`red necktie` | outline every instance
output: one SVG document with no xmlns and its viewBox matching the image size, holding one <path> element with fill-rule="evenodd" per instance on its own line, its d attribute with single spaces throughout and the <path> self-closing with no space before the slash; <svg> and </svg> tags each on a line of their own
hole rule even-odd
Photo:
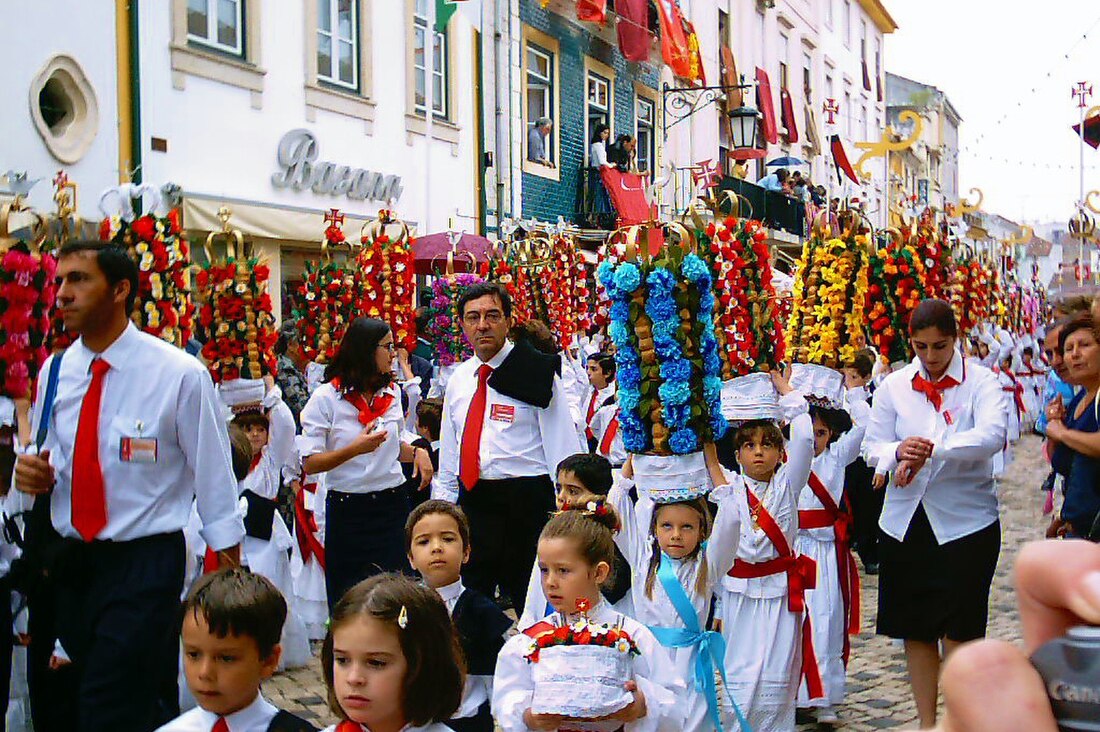
<svg viewBox="0 0 1100 732">
<path fill-rule="evenodd" d="M 111 366 L 103 359 L 97 357 L 91 364 L 92 379 L 82 402 L 73 453 L 71 493 L 71 517 L 72 525 L 85 541 L 91 541 L 107 525 L 107 513 L 104 481 L 99 456 L 98 426 L 104 378 Z"/>
<path fill-rule="evenodd" d="M 478 382 L 477 388 L 469 407 L 463 431 L 460 460 L 459 476 L 465 488 L 470 491 L 480 478 L 480 443 L 487 401 L 487 381 L 493 369 L 484 363 L 477 372 Z"/>
<path fill-rule="evenodd" d="M 938 413 L 942 405 L 943 391 L 949 388 L 960 385 L 959 382 L 950 376 L 945 376 L 936 382 L 932 382 L 926 379 L 919 372 L 914 375 L 912 382 L 912 388 L 916 391 L 923 393 Z"/>
<path fill-rule="evenodd" d="M 591 429 L 591 422 L 595 412 L 597 399 L 599 395 L 599 391 L 594 388 L 587 411 L 586 420 L 586 436 L 590 439 L 594 439 L 594 435 Z"/>
<path fill-rule="evenodd" d="M 224 717 L 219 717 L 213 726 L 210 732 L 230 732 L 230 729 Z"/>
</svg>

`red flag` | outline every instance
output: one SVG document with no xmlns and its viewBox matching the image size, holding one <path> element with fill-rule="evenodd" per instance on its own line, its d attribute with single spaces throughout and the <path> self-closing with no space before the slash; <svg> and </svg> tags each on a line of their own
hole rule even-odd
<svg viewBox="0 0 1100 732">
<path fill-rule="evenodd" d="M 648 4 L 648 0 L 616 0 L 615 9 L 618 16 L 617 30 L 620 49 L 626 59 L 631 61 L 640 62 L 649 61 L 650 43 Z"/>
<path fill-rule="evenodd" d="M 838 179 L 840 176 L 842 170 L 855 185 L 862 185 L 849 161 L 839 136 L 835 134 L 831 136 L 831 147 L 834 160 L 838 170 Z"/>
<path fill-rule="evenodd" d="M 1086 118 L 1084 121 L 1084 133 L 1081 132 L 1081 125 L 1077 124 L 1072 126 L 1073 131 L 1079 135 L 1081 135 L 1086 143 L 1095 149 L 1100 147 L 1100 114 Z"/>
<path fill-rule="evenodd" d="M 781 91 L 781 105 L 784 125 L 787 131 L 786 140 L 790 143 L 795 143 L 799 141 L 799 136 L 793 108 L 793 101 L 788 90 L 784 88 Z"/>
<path fill-rule="evenodd" d="M 674 0 L 658 0 L 657 4 L 659 9 L 661 52 L 664 63 L 669 66 L 676 75 L 690 80 L 692 72 L 688 42 L 683 29 L 683 18 Z"/>
<path fill-rule="evenodd" d="M 606 24 L 606 10 L 607 0 L 578 0 L 577 5 L 577 17 L 579 21 L 593 22 L 602 25 Z"/>
<path fill-rule="evenodd" d="M 762 114 L 762 130 L 764 138 L 770 144 L 778 144 L 778 130 L 769 77 L 763 69 L 756 67 L 757 91 L 757 104 Z"/>
</svg>

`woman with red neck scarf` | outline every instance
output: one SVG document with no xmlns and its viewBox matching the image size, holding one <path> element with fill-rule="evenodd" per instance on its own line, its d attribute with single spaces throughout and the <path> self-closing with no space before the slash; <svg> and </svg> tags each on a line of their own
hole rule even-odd
<svg viewBox="0 0 1100 732">
<path fill-rule="evenodd" d="M 358 318 L 349 326 L 335 358 L 325 368 L 324 383 L 317 388 L 301 413 L 302 433 L 299 444 L 304 470 L 308 475 L 326 474 L 327 491 L 325 510 L 326 588 L 330 610 L 347 589 L 369 576 L 384 571 L 408 571 L 404 549 L 404 525 L 410 509 L 410 499 L 402 484 L 406 481 L 399 463 L 413 462 L 422 487 L 427 487 L 433 473 L 430 458 L 424 449 L 415 447 L 401 439 L 404 417 L 398 388 L 393 384 L 394 336 L 385 322 L 371 318 Z"/>
<path fill-rule="evenodd" d="M 904 640 L 911 685 L 922 729 L 935 725 L 938 679 L 941 665 L 940 642 L 948 655 L 961 644 L 985 636 L 988 613 L 988 594 L 1000 551 L 1000 528 L 993 470 L 993 459 L 1005 446 L 1008 414 L 1000 384 L 990 370 L 964 357 L 958 349 L 958 328 L 951 306 L 942 300 L 925 300 L 914 311 L 909 324 L 910 340 L 917 358 L 907 366 L 891 373 L 876 391 L 863 449 L 868 463 L 876 467 L 876 481 L 881 487 L 891 473 L 879 526 L 882 531 L 878 633 Z"/>
</svg>

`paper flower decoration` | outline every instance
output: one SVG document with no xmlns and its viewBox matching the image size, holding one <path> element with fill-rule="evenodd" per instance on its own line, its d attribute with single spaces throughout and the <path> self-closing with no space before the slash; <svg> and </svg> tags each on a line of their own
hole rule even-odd
<svg viewBox="0 0 1100 732">
<path fill-rule="evenodd" d="M 56 296 L 55 274 L 57 262 L 49 252 L 33 253 L 25 243 L 20 242 L 0 251 L 0 389 L 4 395 L 13 398 L 28 397 L 31 384 L 49 353 L 51 326 L 51 314 Z"/>
<path fill-rule="evenodd" d="M 597 274 L 611 301 L 609 335 L 616 347 L 617 374 L 620 427 L 626 449 L 632 453 L 687 454 L 701 450 L 704 444 L 720 438 L 728 427 L 720 408 L 722 362 L 714 322 L 715 302 L 712 270 L 703 258 L 679 245 L 665 244 L 656 256 L 623 261 L 617 266 L 605 261 L 600 266 Z"/>
<path fill-rule="evenodd" d="M 787 332 L 787 342 L 791 359 L 797 362 L 839 368 L 851 363 L 857 350 L 864 345 L 864 310 L 868 289 L 867 237 L 855 234 L 846 239 L 834 238 L 826 240 L 815 234 L 804 245 L 792 292 L 792 311 Z"/>
<path fill-rule="evenodd" d="M 357 279 L 361 289 L 358 307 L 358 315 L 382 319 L 390 325 L 396 345 L 411 351 L 416 347 L 417 339 L 414 299 L 415 284 L 413 247 L 406 226 L 392 218 L 389 211 L 381 211 L 377 220 L 364 226 L 361 241 L 362 247 L 356 261 L 361 276 Z"/>
<path fill-rule="evenodd" d="M 116 215 L 101 220 L 99 231 L 100 238 L 123 246 L 138 265 L 138 291 L 131 320 L 144 331 L 182 348 L 191 338 L 195 308 L 190 294 L 190 251 L 181 231 L 179 209 L 173 209 L 163 219 L 146 214 L 129 223 Z"/>
<path fill-rule="evenodd" d="M 470 273 L 453 273 L 434 280 L 432 284 L 432 297 L 426 311 L 427 319 L 427 337 L 436 345 L 439 358 L 440 366 L 448 366 L 465 360 L 474 354 L 471 346 L 463 333 L 457 309 L 457 303 L 463 291 L 474 284 L 485 281 L 480 277 Z"/>
</svg>

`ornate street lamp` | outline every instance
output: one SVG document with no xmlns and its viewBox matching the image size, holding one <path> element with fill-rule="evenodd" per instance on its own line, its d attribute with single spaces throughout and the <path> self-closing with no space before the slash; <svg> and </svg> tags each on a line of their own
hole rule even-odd
<svg viewBox="0 0 1100 732">
<path fill-rule="evenodd" d="M 757 147 L 760 113 L 753 107 L 744 106 L 730 110 L 726 113 L 730 120 L 732 142 L 734 149 L 753 149 Z"/>
</svg>

